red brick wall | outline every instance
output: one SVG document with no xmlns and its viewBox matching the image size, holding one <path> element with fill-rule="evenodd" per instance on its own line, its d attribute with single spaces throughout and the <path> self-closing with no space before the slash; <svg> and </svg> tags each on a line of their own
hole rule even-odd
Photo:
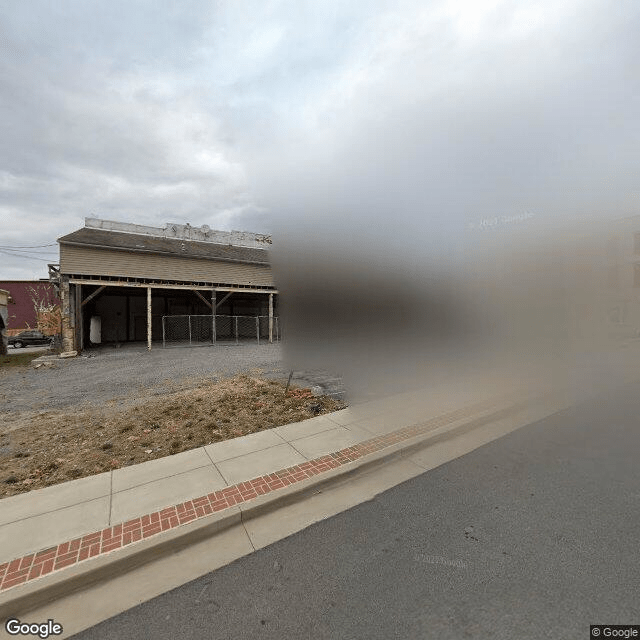
<svg viewBox="0 0 640 640">
<path fill-rule="evenodd" d="M 39 319 L 32 298 L 34 297 L 46 306 L 56 305 L 59 309 L 60 301 L 56 295 L 52 284 L 47 281 L 0 281 L 0 289 L 8 290 L 14 302 L 8 304 L 8 335 L 13 335 L 27 328 L 38 328 L 44 332 L 51 335 L 58 333 L 56 316 L 59 315 L 59 311 L 43 313 Z"/>
</svg>

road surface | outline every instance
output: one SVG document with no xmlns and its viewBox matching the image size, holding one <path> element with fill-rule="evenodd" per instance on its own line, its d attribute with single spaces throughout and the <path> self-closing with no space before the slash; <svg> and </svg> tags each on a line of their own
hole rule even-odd
<svg viewBox="0 0 640 640">
<path fill-rule="evenodd" d="M 640 434 L 638 426 L 640 395 L 637 384 L 540 421 L 398 486 L 380 496 L 89 629 L 74 637 L 86 640 L 107 638 L 214 639 L 352 638 L 365 639 L 418 638 L 589 639 L 589 624 L 640 624 Z"/>
</svg>

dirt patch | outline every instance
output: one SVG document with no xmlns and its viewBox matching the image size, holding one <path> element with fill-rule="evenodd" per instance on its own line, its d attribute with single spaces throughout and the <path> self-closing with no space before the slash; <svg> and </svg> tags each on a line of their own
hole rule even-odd
<svg viewBox="0 0 640 640">
<path fill-rule="evenodd" d="M 0 355 L 0 376 L 3 371 L 8 372 L 9 367 L 14 368 L 19 367 L 26 369 L 30 364 L 32 360 L 43 355 L 49 355 L 52 351 L 47 351 L 43 352 L 38 352 L 4 355 Z"/>
<path fill-rule="evenodd" d="M 160 397 L 153 397 L 135 406 L 115 407 L 115 401 L 99 408 L 90 406 L 77 410 L 31 412 L 14 421 L 10 430 L 0 434 L 0 496 L 5 497 L 185 451 L 205 445 L 295 422 L 343 408 L 344 404 L 328 396 L 314 397 L 309 389 L 294 388 L 285 393 L 285 384 L 256 375 L 240 374 L 230 378 L 202 379 L 195 387 L 188 390 L 172 390 Z"/>
</svg>

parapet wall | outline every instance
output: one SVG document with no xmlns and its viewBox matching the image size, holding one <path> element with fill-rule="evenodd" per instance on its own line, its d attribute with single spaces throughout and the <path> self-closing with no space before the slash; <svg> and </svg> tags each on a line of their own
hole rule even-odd
<svg viewBox="0 0 640 640">
<path fill-rule="evenodd" d="M 155 227 L 86 217 L 85 222 L 86 227 L 111 231 L 168 238 L 172 238 L 244 247 L 264 249 L 269 247 L 273 243 L 270 235 L 239 231 L 226 231 L 212 230 L 206 225 L 199 227 L 194 227 L 188 224 L 168 223 L 163 227 Z"/>
</svg>

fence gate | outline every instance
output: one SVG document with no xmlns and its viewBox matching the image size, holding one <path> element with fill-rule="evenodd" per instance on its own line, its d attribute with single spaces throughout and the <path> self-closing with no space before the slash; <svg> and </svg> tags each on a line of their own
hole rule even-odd
<svg viewBox="0 0 640 640">
<path fill-rule="evenodd" d="M 251 342 L 261 343 L 276 342 L 280 341 L 280 326 L 278 317 L 273 317 L 271 324 L 269 316 L 188 315 L 162 316 L 163 347 L 172 346 L 203 346 L 218 343 L 233 343 L 237 344 Z"/>
</svg>

